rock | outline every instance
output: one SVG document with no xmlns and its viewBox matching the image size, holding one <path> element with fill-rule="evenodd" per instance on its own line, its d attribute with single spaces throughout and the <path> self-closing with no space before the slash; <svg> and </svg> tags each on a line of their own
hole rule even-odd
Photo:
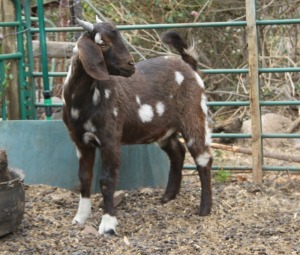
<svg viewBox="0 0 300 255">
<path fill-rule="evenodd" d="M 117 207 L 122 201 L 125 196 L 125 192 L 121 190 L 120 191 L 116 191 L 114 194 L 114 206 Z M 100 205 L 102 208 L 104 204 L 103 203 L 103 198 L 102 197 L 100 201 Z"/>
<path fill-rule="evenodd" d="M 263 133 L 286 133 L 287 128 L 292 124 L 292 121 L 288 118 L 278 114 L 274 113 L 266 113 L 268 114 L 263 114 L 261 118 L 262 122 L 262 129 Z M 277 147 L 283 145 L 289 141 L 287 140 L 291 141 L 291 139 L 264 139 L 265 144 L 273 147 Z M 243 133 L 250 134 L 252 133 L 251 128 L 251 119 L 244 121 L 242 127 L 241 132 Z M 249 139 L 243 139 L 243 141 L 249 141 Z"/>
<path fill-rule="evenodd" d="M 84 229 L 80 232 L 84 235 L 92 235 L 99 236 L 99 233 L 96 228 L 90 225 L 85 225 Z"/>
</svg>

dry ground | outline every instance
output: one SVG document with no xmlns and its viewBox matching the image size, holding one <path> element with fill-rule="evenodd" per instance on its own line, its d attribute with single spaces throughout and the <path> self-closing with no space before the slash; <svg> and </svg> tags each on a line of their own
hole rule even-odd
<svg viewBox="0 0 300 255">
<path fill-rule="evenodd" d="M 145 188 L 127 192 L 119 206 L 117 216 L 119 221 L 118 236 L 110 237 L 97 236 L 97 230 L 102 212 L 99 205 L 100 194 L 93 195 L 92 218 L 87 222 L 86 227 L 72 226 L 71 222 L 76 212 L 78 204 L 78 195 L 70 191 L 44 185 L 32 186 L 26 186 L 26 209 L 23 221 L 13 234 L 0 238 L 1 247 L 0 254 L 72 254 L 76 255 L 93 254 L 217 254 L 300 254 L 300 180 L 299 175 L 289 175 L 285 173 L 273 174 L 266 174 L 263 186 L 257 186 L 249 182 L 251 175 L 247 174 L 235 174 L 228 183 L 213 183 L 213 196 L 214 202 L 212 214 L 207 217 L 199 217 L 195 214 L 199 205 L 199 185 L 197 176 L 188 172 L 183 181 L 181 192 L 177 199 L 163 206 L 159 201 L 164 190 L 160 189 Z"/>
</svg>

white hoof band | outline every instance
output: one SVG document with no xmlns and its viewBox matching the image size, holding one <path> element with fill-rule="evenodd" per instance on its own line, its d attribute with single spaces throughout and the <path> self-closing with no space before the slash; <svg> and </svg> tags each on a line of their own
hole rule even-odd
<svg viewBox="0 0 300 255">
<path fill-rule="evenodd" d="M 90 217 L 91 213 L 91 202 L 89 198 L 84 198 L 80 197 L 80 200 L 78 209 L 77 213 L 72 222 L 72 224 L 77 224 L 84 225 L 87 219 Z"/>
<path fill-rule="evenodd" d="M 102 216 L 102 218 L 101 223 L 99 227 L 99 234 L 102 235 L 107 235 L 116 234 L 116 227 L 118 223 L 118 222 L 116 218 L 117 217 L 111 216 L 108 214 L 106 214 Z"/>
</svg>

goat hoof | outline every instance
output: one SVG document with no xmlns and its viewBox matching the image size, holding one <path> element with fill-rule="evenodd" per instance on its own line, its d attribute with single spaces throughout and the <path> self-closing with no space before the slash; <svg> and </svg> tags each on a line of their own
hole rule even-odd
<svg viewBox="0 0 300 255">
<path fill-rule="evenodd" d="M 163 195 L 163 197 L 161 199 L 161 203 L 165 204 L 166 203 L 176 198 L 176 195 Z"/>
<path fill-rule="evenodd" d="M 116 235 L 116 230 L 115 230 L 118 223 L 118 222 L 115 216 L 112 216 L 108 214 L 106 214 L 102 216 L 102 218 L 101 223 L 99 227 L 99 234 L 102 235 L 106 236 L 110 235 Z"/>
<path fill-rule="evenodd" d="M 117 235 L 114 229 L 110 229 L 110 230 L 104 232 L 106 233 L 102 234 L 106 237 L 113 236 L 117 236 Z"/>
<path fill-rule="evenodd" d="M 210 215 L 211 209 L 209 208 L 200 208 L 198 215 L 201 216 L 206 216 Z"/>
</svg>

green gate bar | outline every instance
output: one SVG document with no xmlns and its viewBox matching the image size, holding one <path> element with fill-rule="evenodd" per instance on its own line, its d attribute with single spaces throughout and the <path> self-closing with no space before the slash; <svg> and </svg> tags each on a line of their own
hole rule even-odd
<svg viewBox="0 0 300 255">
<path fill-rule="evenodd" d="M 40 44 L 41 50 L 41 64 L 43 76 L 44 92 L 43 91 L 44 96 L 45 110 L 47 120 L 51 120 L 52 110 L 52 105 L 51 94 L 49 84 L 48 67 L 47 52 L 46 37 L 45 28 L 44 15 L 44 11 L 43 0 L 38 0 L 37 3 L 38 14 L 39 24 Z"/>
</svg>

